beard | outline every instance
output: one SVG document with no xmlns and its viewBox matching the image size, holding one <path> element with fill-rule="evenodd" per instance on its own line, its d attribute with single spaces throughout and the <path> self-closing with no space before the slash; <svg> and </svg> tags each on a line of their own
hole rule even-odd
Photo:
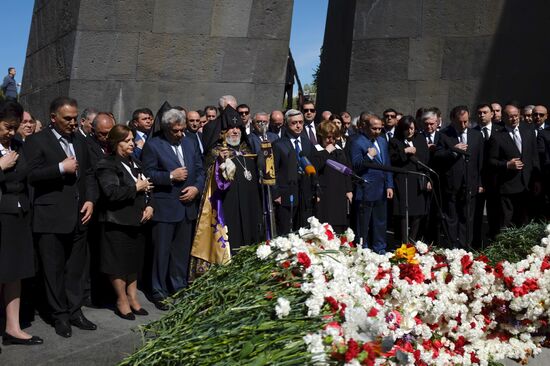
<svg viewBox="0 0 550 366">
<path fill-rule="evenodd" d="M 239 146 L 241 141 L 241 137 L 239 136 L 227 136 L 226 139 L 227 144 L 233 147 Z"/>
</svg>

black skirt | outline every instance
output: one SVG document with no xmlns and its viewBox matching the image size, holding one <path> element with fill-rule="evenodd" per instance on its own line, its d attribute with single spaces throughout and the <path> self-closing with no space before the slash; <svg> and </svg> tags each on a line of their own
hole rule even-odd
<svg viewBox="0 0 550 366">
<path fill-rule="evenodd" d="M 19 214 L 0 214 L 0 283 L 6 283 L 35 276 L 34 255 L 29 213 L 21 213 Z"/>
<path fill-rule="evenodd" d="M 111 275 L 127 275 L 141 272 L 143 262 L 145 242 L 144 227 L 127 226 L 110 223 L 101 223 L 100 260 L 100 268 L 101 272 Z"/>
</svg>

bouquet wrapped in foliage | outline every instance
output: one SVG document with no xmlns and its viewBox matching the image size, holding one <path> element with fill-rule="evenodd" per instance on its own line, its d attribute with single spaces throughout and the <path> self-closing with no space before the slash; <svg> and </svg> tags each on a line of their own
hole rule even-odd
<svg viewBox="0 0 550 366">
<path fill-rule="evenodd" d="M 168 317 L 146 328 L 155 337 L 124 364 L 285 364 L 408 365 L 484 365 L 503 358 L 525 359 L 540 352 L 550 313 L 550 237 L 543 238 L 540 246 L 534 246 L 524 259 L 516 263 L 502 262 L 491 264 L 487 257 L 462 250 L 433 250 L 423 243 L 401 246 L 396 252 L 379 255 L 369 250 L 355 247 L 351 229 L 338 238 L 329 225 L 310 217 L 310 226 L 286 237 L 280 237 L 239 254 L 229 266 L 215 268 L 180 295 L 180 302 Z"/>
</svg>

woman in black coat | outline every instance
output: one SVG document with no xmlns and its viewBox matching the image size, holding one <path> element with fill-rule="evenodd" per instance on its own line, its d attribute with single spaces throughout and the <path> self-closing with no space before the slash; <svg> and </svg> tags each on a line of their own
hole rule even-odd
<svg viewBox="0 0 550 366">
<path fill-rule="evenodd" d="M 6 102 L 0 108 L 0 188 L 1 192 L 0 205 L 0 290 L 4 298 L 6 314 L 6 324 L 3 339 L 3 345 L 18 344 L 30 345 L 43 344 L 43 339 L 30 335 L 21 329 L 19 319 L 21 279 L 33 277 L 35 273 L 33 247 L 29 213 L 30 207 L 26 179 L 28 170 L 25 158 L 22 154 L 22 143 L 13 138 L 23 115 L 23 108 L 17 102 Z"/>
<path fill-rule="evenodd" d="M 145 241 L 144 224 L 153 217 L 153 209 L 148 197 L 153 185 L 142 175 L 140 163 L 132 158 L 134 147 L 133 134 L 127 126 L 117 125 L 109 131 L 108 139 L 113 155 L 103 159 L 98 163 L 96 172 L 101 194 L 100 196 L 98 220 L 101 224 L 100 265 L 101 272 L 108 274 L 113 287 L 117 295 L 116 314 L 126 320 L 135 320 L 135 315 L 148 315 L 147 311 L 139 304 L 137 296 L 137 276 L 140 271 L 143 261 Z"/>
<path fill-rule="evenodd" d="M 400 237 L 403 243 L 407 243 L 410 239 L 414 241 L 417 239 L 421 220 L 428 212 L 428 195 L 432 188 L 426 177 L 410 174 L 408 176 L 407 186 L 405 186 L 406 180 L 406 174 L 395 173 L 394 178 L 395 193 L 393 200 L 393 214 L 396 220 L 396 237 Z M 415 119 L 411 116 L 403 116 L 396 126 L 394 136 L 389 143 L 389 149 L 391 164 L 395 167 L 411 171 L 424 171 L 416 161 L 427 164 L 429 159 L 429 150 L 424 136 L 416 133 L 415 124 Z M 406 204 L 405 195 L 405 187 L 408 188 L 409 237 L 405 237 L 406 228 L 405 215 L 405 208 Z"/>
<path fill-rule="evenodd" d="M 331 159 L 347 166 L 350 166 L 344 150 L 335 143 L 340 135 L 340 130 L 334 122 L 330 121 L 324 121 L 318 125 L 317 132 L 321 139 L 321 146 L 316 145 L 317 150 L 312 157 L 312 162 L 317 169 L 320 191 L 318 194 L 319 200 L 317 206 L 316 216 L 322 222 L 328 222 L 337 233 L 341 233 L 347 229 L 349 225 L 349 219 L 350 205 L 353 197 L 351 179 L 339 172 L 326 165 L 327 159 Z"/>
</svg>

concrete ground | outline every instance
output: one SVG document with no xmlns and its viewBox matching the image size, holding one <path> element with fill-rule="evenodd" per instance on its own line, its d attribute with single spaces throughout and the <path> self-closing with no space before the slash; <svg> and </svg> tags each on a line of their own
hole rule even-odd
<svg viewBox="0 0 550 366">
<path fill-rule="evenodd" d="M 53 327 L 44 322 L 41 318 L 37 316 L 30 327 L 25 329 L 28 333 L 44 338 L 44 344 L 39 346 L 21 346 L 17 345 L 1 346 L 0 365 L 7 366 L 31 365 L 35 366 L 44 365 L 54 365 L 103 366 L 114 365 L 141 345 L 142 339 L 137 327 L 159 319 L 165 312 L 160 311 L 140 293 L 140 301 L 143 307 L 149 311 L 149 315 L 136 317 L 135 321 L 124 320 L 117 316 L 109 309 L 83 308 L 84 315 L 97 325 L 98 329 L 94 331 L 86 331 L 73 327 L 72 337 L 65 339 L 56 334 Z"/>
</svg>

